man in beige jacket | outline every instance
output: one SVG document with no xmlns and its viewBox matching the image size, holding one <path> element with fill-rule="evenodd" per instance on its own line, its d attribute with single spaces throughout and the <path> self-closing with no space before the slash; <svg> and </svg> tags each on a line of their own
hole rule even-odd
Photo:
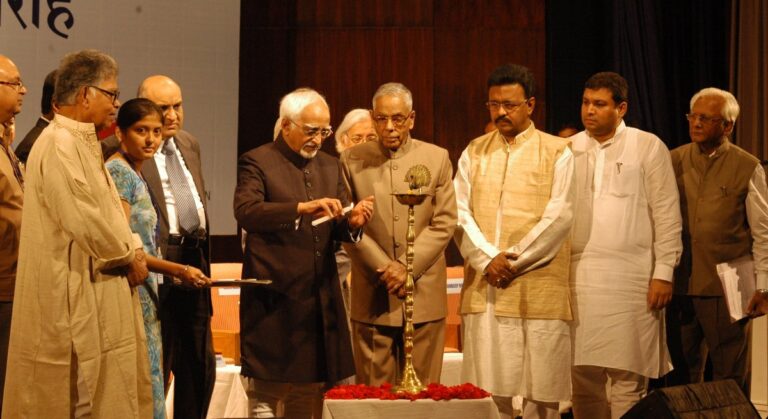
<svg viewBox="0 0 768 419">
<path fill-rule="evenodd" d="M 457 212 L 452 179 L 452 169 L 447 150 L 409 137 L 415 121 L 411 92 L 401 83 L 388 83 L 381 86 L 374 95 L 372 117 L 380 141 L 362 144 L 345 151 L 341 157 L 345 177 L 355 202 L 371 195 L 375 196 L 374 216 L 368 224 L 364 236 L 357 244 L 344 244 L 352 260 L 351 293 L 351 318 L 357 382 L 376 386 L 384 382 L 397 383 L 404 359 L 403 338 L 404 313 L 402 309 L 406 275 L 405 259 L 408 207 L 400 204 L 392 194 L 407 191 L 406 172 L 415 165 L 427 166 L 431 174 L 429 185 L 424 188 L 431 196 L 415 209 L 415 253 L 413 265 L 415 306 L 414 313 L 415 332 L 413 354 L 414 368 L 422 383 L 439 382 L 442 363 L 446 308 L 446 266 L 444 251 L 452 236 L 457 222 Z"/>
</svg>

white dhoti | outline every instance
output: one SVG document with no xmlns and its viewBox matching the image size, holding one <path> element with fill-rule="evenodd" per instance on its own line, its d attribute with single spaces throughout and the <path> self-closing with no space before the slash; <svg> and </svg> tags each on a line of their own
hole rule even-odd
<svg viewBox="0 0 768 419">
<path fill-rule="evenodd" d="M 571 350 L 570 325 L 567 321 L 555 320 L 526 319 L 496 316 L 494 308 L 495 292 L 494 287 L 488 287 L 489 292 L 486 312 L 463 315 L 464 337 L 464 358 L 462 366 L 462 381 L 473 383 L 497 396 L 508 397 L 519 395 L 529 400 L 556 402 L 563 400 L 570 400 L 571 394 L 570 380 Z"/>
</svg>

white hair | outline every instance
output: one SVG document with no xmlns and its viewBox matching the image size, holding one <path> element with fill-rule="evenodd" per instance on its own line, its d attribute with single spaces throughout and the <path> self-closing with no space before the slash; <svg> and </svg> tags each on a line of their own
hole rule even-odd
<svg viewBox="0 0 768 419">
<path fill-rule="evenodd" d="M 329 107 L 324 97 L 314 90 L 310 88 L 299 88 L 284 96 L 281 100 L 279 110 L 280 119 L 288 118 L 289 119 L 294 120 L 298 119 L 302 111 L 308 106 L 317 102 L 321 102 L 327 107 Z"/>
<path fill-rule="evenodd" d="M 390 82 L 382 85 L 378 88 L 373 97 L 372 101 L 374 108 L 377 99 L 382 96 L 398 96 L 402 98 L 410 112 L 412 109 L 413 101 L 411 92 L 407 87 L 400 83 L 394 82 Z"/>
<path fill-rule="evenodd" d="M 351 128 L 357 124 L 366 120 L 371 120 L 370 112 L 365 109 L 358 108 L 352 110 L 347 113 L 335 133 L 335 145 L 339 154 L 348 147 L 347 140 L 348 138 L 347 133 Z"/>
<path fill-rule="evenodd" d="M 282 118 L 278 117 L 275 124 L 273 132 L 273 141 L 276 141 L 278 137 L 281 132 L 282 126 Z"/>
<path fill-rule="evenodd" d="M 690 102 L 690 107 L 692 111 L 694 105 L 697 100 L 703 97 L 714 96 L 722 98 L 725 102 L 722 110 L 721 115 L 726 121 L 735 122 L 740 112 L 740 107 L 735 97 L 730 92 L 720 89 L 712 87 L 705 88 L 696 93 L 692 98 Z"/>
</svg>

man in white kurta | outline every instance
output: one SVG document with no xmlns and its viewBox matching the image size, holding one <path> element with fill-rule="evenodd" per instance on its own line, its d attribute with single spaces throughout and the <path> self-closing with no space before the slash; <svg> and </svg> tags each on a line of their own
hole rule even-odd
<svg viewBox="0 0 768 419">
<path fill-rule="evenodd" d="M 664 307 L 671 300 L 673 270 L 681 254 L 679 198 L 668 149 L 655 135 L 625 125 L 622 119 L 627 109 L 627 83 L 617 73 L 599 73 L 588 79 L 584 92 L 581 114 L 586 130 L 571 137 L 575 159 L 576 201 L 573 227 L 571 268 L 574 303 L 573 341 L 574 365 L 572 372 L 574 415 L 581 418 L 619 418 L 644 395 L 649 378 L 659 377 L 672 369 L 664 334 Z M 606 394 L 606 380 L 611 380 L 610 406 Z"/>
<path fill-rule="evenodd" d="M 28 159 L 25 183 L 25 196 L 4 400 L 2 417 L 11 418 L 57 418 L 80 417 L 103 418 L 152 418 L 152 397 L 144 330 L 138 298 L 131 288 L 146 277 L 140 238 L 131 234 L 114 185 L 104 165 L 96 131 L 112 122 L 117 106 L 117 68 L 112 58 L 95 51 L 82 51 L 65 56 L 60 67 L 56 101 L 60 111 L 40 136 Z"/>
<path fill-rule="evenodd" d="M 530 116 L 535 105 L 533 78 L 527 67 L 504 65 L 496 69 L 489 78 L 489 100 L 487 104 L 497 129 L 472 141 L 460 158 L 454 184 L 456 192 L 460 227 L 455 236 L 465 260 L 465 283 L 463 288 L 461 309 L 464 328 L 464 361 L 462 367 L 462 380 L 474 383 L 492 392 L 502 412 L 511 412 L 511 396 L 524 396 L 523 418 L 559 418 L 558 401 L 570 399 L 570 325 L 571 315 L 568 274 L 569 243 L 567 239 L 571 224 L 573 193 L 573 157 L 567 141 L 536 130 Z"/>
</svg>

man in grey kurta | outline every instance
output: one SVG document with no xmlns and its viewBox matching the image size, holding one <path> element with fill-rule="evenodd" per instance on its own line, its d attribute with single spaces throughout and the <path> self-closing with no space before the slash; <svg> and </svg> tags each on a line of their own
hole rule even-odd
<svg viewBox="0 0 768 419">
<path fill-rule="evenodd" d="M 250 414 L 254 414 L 257 406 L 267 404 L 278 417 L 305 418 L 320 416 L 323 392 L 326 387 L 353 374 L 352 354 L 345 313 L 334 258 L 334 241 L 359 241 L 362 226 L 370 219 L 373 209 L 372 199 L 362 199 L 345 218 L 341 218 L 342 210 L 349 203 L 338 160 L 318 150 L 323 140 L 330 136 L 330 114 L 325 99 L 313 90 L 299 89 L 283 98 L 280 109 L 281 131 L 278 139 L 241 155 L 238 165 L 238 182 L 234 199 L 235 218 L 247 234 L 243 278 L 271 279 L 272 285 L 242 289 L 240 306 L 242 373 L 246 378 Z M 313 225 L 313 218 L 329 215 L 330 221 Z"/>
<path fill-rule="evenodd" d="M 750 315 L 733 322 L 729 313 L 716 266 L 721 263 L 732 263 L 742 260 L 752 260 L 757 277 L 757 290 L 744 314 L 757 316 L 756 307 L 768 302 L 768 192 L 763 168 L 758 159 L 729 141 L 740 108 L 732 93 L 715 88 L 705 88 L 692 97 L 688 117 L 691 142 L 672 151 L 671 155 L 679 189 L 683 226 L 684 251 L 680 265 L 675 272 L 675 293 L 668 311 L 668 339 L 674 370 L 667 378 L 668 385 L 702 382 L 707 354 L 712 361 L 713 380 L 734 379 L 748 397 L 750 386 Z"/>
</svg>

